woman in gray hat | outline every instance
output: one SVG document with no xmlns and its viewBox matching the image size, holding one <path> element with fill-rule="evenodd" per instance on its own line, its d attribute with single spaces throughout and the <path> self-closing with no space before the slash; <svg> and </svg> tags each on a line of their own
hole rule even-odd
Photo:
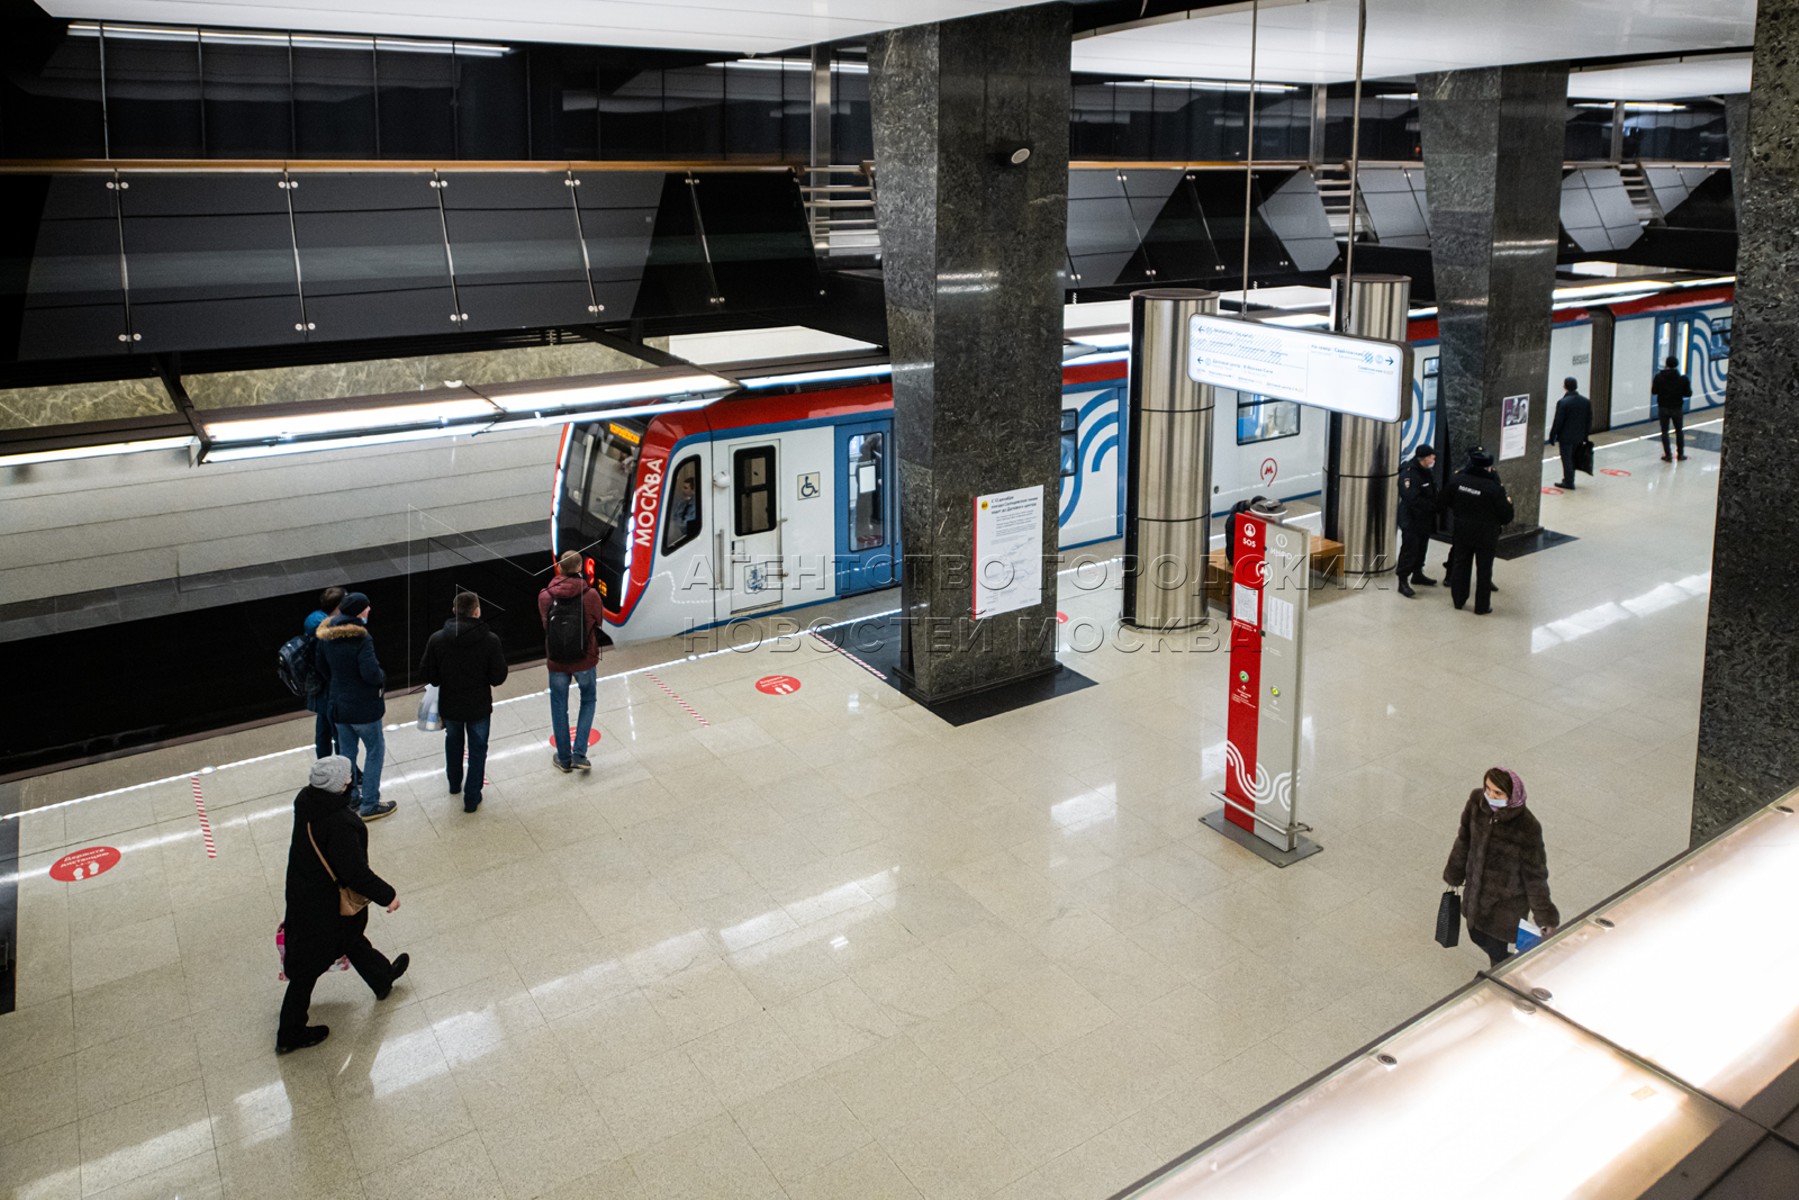
<svg viewBox="0 0 1799 1200">
<path fill-rule="evenodd" d="M 308 1026 L 307 1015 L 315 982 L 339 957 L 346 956 L 379 1001 L 385 999 L 410 963 L 405 953 L 391 962 L 367 941 L 368 904 L 383 905 L 390 914 L 400 906 L 395 889 L 371 870 L 367 860 L 368 829 L 346 802 L 352 771 L 350 759 L 336 754 L 313 762 L 308 786 L 297 793 L 286 878 L 285 969 L 289 982 L 281 1009 L 276 1045 L 278 1055 L 319 1044 L 330 1034 L 328 1025 Z M 355 907 L 354 915 L 344 915 L 344 907 Z"/>
</svg>

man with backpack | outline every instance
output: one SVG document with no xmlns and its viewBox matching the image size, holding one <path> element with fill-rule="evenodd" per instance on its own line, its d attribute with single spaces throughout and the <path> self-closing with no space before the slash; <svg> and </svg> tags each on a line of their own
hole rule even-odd
<svg viewBox="0 0 1799 1200">
<path fill-rule="evenodd" d="M 283 647 L 284 672 L 293 672 L 305 688 L 304 697 L 307 709 L 315 714 L 315 758 L 324 758 L 335 754 L 335 727 L 326 702 L 326 693 L 315 663 L 317 629 L 327 620 L 338 615 L 338 607 L 346 595 L 345 588 L 333 586 L 323 590 L 318 601 L 318 608 L 305 618 L 302 636 L 291 659 L 287 647 Z"/>
<path fill-rule="evenodd" d="M 1686 461 L 1687 457 L 1684 452 L 1684 413 L 1687 400 L 1692 394 L 1690 380 L 1680 372 L 1677 358 L 1668 356 L 1663 369 L 1654 376 L 1651 391 L 1656 400 L 1662 450 L 1662 462 L 1671 461 L 1668 433 L 1671 424 L 1675 434 L 1675 450 L 1679 461 Z"/>
<path fill-rule="evenodd" d="M 427 683 L 439 687 L 439 711 L 444 724 L 447 779 L 450 795 L 463 794 L 465 813 L 476 812 L 481 802 L 493 703 L 492 689 L 505 681 L 509 670 L 500 638 L 481 618 L 479 596 L 467 591 L 455 595 L 452 618 L 426 644 L 421 670 Z M 467 747 L 466 777 L 464 770 L 464 743 Z"/>
<path fill-rule="evenodd" d="M 356 591 L 345 595 L 338 607 L 338 614 L 317 627 L 315 660 L 326 689 L 326 703 L 335 723 L 338 752 L 354 764 L 358 744 L 364 749 L 361 784 L 353 784 L 348 795 L 365 822 L 391 815 L 397 803 L 380 801 L 380 782 L 384 759 L 385 673 L 377 658 L 367 624 L 370 611 L 369 597 Z"/>
<path fill-rule="evenodd" d="M 601 598 L 583 576 L 581 556 L 573 551 L 564 553 L 558 561 L 557 574 L 537 598 L 540 615 L 546 634 L 546 651 L 554 745 L 553 762 L 563 772 L 592 770 L 586 754 L 596 703 L 596 680 L 599 655 L 599 629 L 603 618 Z M 580 704 L 571 747 L 567 692 L 571 682 L 580 688 Z"/>
</svg>

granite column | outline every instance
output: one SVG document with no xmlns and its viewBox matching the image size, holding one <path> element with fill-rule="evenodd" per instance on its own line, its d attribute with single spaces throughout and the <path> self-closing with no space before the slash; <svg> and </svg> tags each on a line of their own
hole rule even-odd
<svg viewBox="0 0 1799 1200">
<path fill-rule="evenodd" d="M 1469 448 L 1483 446 L 1496 457 L 1500 476 L 1515 503 L 1516 520 L 1505 536 L 1532 533 L 1539 525 L 1545 405 L 1555 401 L 1547 386 L 1566 116 L 1567 65 L 1555 62 L 1420 74 L 1418 78 L 1422 148 L 1426 174 L 1441 351 L 1437 448 L 1450 472 L 1459 468 Z M 1507 397 L 1529 396 L 1521 448 L 1504 458 L 1502 429 Z"/>
<path fill-rule="evenodd" d="M 1736 178 L 1738 249 L 1735 307 L 1715 536 L 1691 832 L 1696 844 L 1799 784 L 1799 510 L 1793 499 L 1799 468 L 1799 244 L 1799 142 L 1792 135 L 1799 119 L 1799 0 L 1759 0 L 1744 155 L 1738 145 L 1741 120 L 1731 121 L 1733 174 Z"/>
<path fill-rule="evenodd" d="M 1054 672 L 1062 323 L 1066 235 L 1072 7 L 1056 3 L 895 30 L 870 39 L 869 52 L 877 190 L 894 392 L 904 566 L 899 670 L 910 690 L 928 703 Z M 976 620 L 974 543 L 976 498 L 1017 489 L 1041 489 L 1041 534 L 1036 552 L 1011 559 L 1020 575 L 1038 574 L 1036 601 Z"/>
</svg>

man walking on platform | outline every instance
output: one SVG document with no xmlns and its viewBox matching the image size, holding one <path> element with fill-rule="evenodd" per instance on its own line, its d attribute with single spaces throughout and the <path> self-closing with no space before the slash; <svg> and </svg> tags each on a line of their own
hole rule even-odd
<svg viewBox="0 0 1799 1200">
<path fill-rule="evenodd" d="M 1687 457 L 1684 452 L 1684 415 L 1686 402 L 1692 393 L 1690 380 L 1678 370 L 1678 360 L 1670 355 L 1665 361 L 1664 368 L 1653 378 L 1651 391 L 1656 400 L 1662 450 L 1662 461 L 1671 461 L 1668 433 L 1671 424 L 1675 434 L 1675 451 L 1680 461 L 1686 461 Z"/>
<path fill-rule="evenodd" d="M 1469 596 L 1471 569 L 1475 576 L 1475 614 L 1491 612 L 1492 570 L 1500 530 L 1515 519 L 1515 509 L 1493 467 L 1493 456 L 1478 446 L 1469 452 L 1467 465 L 1450 482 L 1439 504 L 1451 511 L 1453 518 L 1451 552 L 1449 562 L 1449 584 L 1454 608 L 1461 610 Z"/>
<path fill-rule="evenodd" d="M 454 598 L 452 618 L 427 641 L 421 671 L 427 683 L 439 687 L 439 711 L 444 724 L 447 781 L 450 795 L 462 794 L 466 813 L 475 813 L 481 802 L 493 705 L 492 689 L 506 680 L 508 668 L 500 638 L 483 622 L 478 595 L 463 591 Z M 467 748 L 467 774 L 464 770 L 464 744 Z"/>
<path fill-rule="evenodd" d="M 581 555 L 571 551 L 560 556 L 556 576 L 540 594 L 538 602 L 540 617 L 546 632 L 546 653 L 555 751 L 552 759 L 560 771 L 592 770 L 586 754 L 596 703 L 596 680 L 599 651 L 598 635 L 603 616 L 600 597 L 583 576 Z M 579 687 L 580 701 L 572 748 L 568 709 L 568 690 L 571 683 Z"/>
<path fill-rule="evenodd" d="M 377 658 L 367 624 L 371 609 L 366 595 L 358 592 L 347 593 L 339 606 L 339 614 L 318 627 L 317 662 L 327 690 L 327 700 L 335 725 L 337 752 L 354 763 L 359 743 L 364 753 L 361 782 L 351 787 L 348 795 L 364 821 L 372 821 L 393 813 L 396 802 L 380 802 L 380 781 L 384 760 L 385 673 Z"/>
<path fill-rule="evenodd" d="M 1436 586 L 1436 581 L 1423 573 L 1428 547 L 1438 508 L 1438 490 L 1434 472 L 1436 457 L 1433 447 L 1422 442 L 1415 450 L 1412 460 L 1401 474 L 1399 482 L 1399 526 L 1401 542 L 1397 568 L 1398 590 L 1402 596 L 1416 597 L 1411 585 Z"/>
<path fill-rule="evenodd" d="M 1576 459 L 1579 448 L 1590 437 L 1592 420 L 1590 400 L 1579 393 L 1577 380 L 1568 376 L 1564 381 L 1564 393 L 1557 403 L 1551 428 L 1547 440 L 1558 445 L 1562 466 L 1562 477 L 1558 486 L 1566 490 L 1575 490 Z"/>
</svg>

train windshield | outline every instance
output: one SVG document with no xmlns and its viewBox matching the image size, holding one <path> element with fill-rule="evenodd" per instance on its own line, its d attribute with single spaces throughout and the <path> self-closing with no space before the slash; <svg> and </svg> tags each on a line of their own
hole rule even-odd
<svg viewBox="0 0 1799 1200">
<path fill-rule="evenodd" d="M 635 468 L 641 445 L 641 433 L 616 421 L 577 427 L 565 479 L 567 499 L 580 510 L 582 531 L 591 540 L 605 540 L 625 520 Z"/>
</svg>

